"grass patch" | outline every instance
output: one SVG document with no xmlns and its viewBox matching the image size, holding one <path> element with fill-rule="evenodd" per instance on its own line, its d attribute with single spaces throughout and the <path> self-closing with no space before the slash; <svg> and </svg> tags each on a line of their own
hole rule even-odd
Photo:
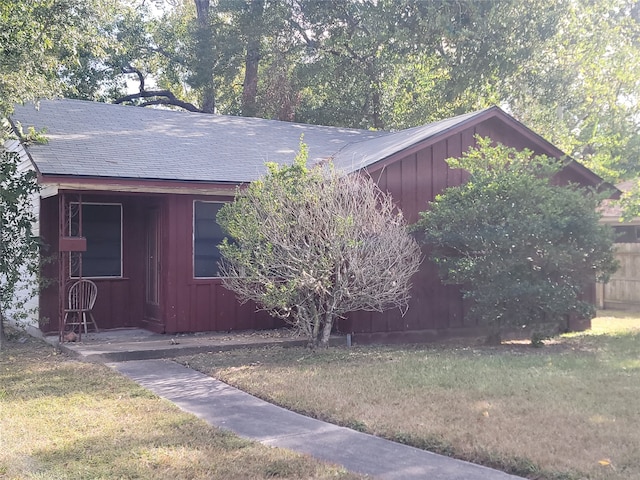
<svg viewBox="0 0 640 480">
<path fill-rule="evenodd" d="M 232 434 L 211 427 L 104 366 L 77 362 L 55 352 L 51 347 L 32 339 L 10 342 L 0 355 L 0 479 L 174 479 L 178 478 L 201 479 L 341 478 L 348 479 L 362 478 L 302 455 L 244 440 Z"/>
<path fill-rule="evenodd" d="M 312 353 L 302 349 L 275 348 L 214 353 L 182 358 L 182 362 L 265 399 L 303 413 L 433 451 L 498 468 L 534 479 L 640 479 L 640 315 L 611 314 L 593 320 L 593 330 L 554 339 L 538 350 L 519 343 L 490 347 L 467 344 L 389 347 L 338 348 Z"/>
</svg>

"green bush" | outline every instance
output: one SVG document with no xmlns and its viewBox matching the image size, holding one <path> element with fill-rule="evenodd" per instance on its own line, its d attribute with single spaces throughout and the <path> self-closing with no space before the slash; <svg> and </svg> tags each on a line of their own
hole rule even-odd
<svg viewBox="0 0 640 480">
<path fill-rule="evenodd" d="M 469 314 L 485 325 L 492 326 L 494 336 L 509 326 L 527 326 L 533 329 L 542 324 L 563 325 L 568 315 L 592 316 L 595 308 L 580 297 L 586 287 L 597 279 L 604 280 L 617 268 L 613 253 L 613 234 L 609 226 L 599 225 L 597 208 L 602 197 L 587 189 L 571 184 L 562 186 L 554 184 L 554 177 L 562 167 L 562 162 L 542 156 L 534 156 L 529 150 L 519 151 L 499 144 L 492 146 L 491 140 L 478 138 L 478 147 L 464 154 L 460 159 L 448 159 L 449 167 L 464 169 L 470 174 L 469 181 L 463 185 L 446 189 L 431 205 L 431 210 L 422 213 L 416 228 L 424 232 L 424 241 L 433 248 L 431 259 L 438 265 L 441 277 L 445 283 L 463 285 L 464 298 L 471 299 Z"/>
</svg>

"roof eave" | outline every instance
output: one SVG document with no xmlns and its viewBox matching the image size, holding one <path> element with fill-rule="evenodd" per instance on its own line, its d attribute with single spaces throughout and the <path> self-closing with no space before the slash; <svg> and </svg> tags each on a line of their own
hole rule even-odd
<svg viewBox="0 0 640 480">
<path fill-rule="evenodd" d="M 55 195 L 61 190 L 86 191 L 98 193 L 103 192 L 162 194 L 220 195 L 225 196 L 233 196 L 238 188 L 247 182 L 220 182 L 189 180 L 176 180 L 106 177 L 100 177 L 65 175 L 44 175 L 40 174 L 38 178 L 41 189 L 41 195 L 44 199 Z"/>
<path fill-rule="evenodd" d="M 423 149 L 437 142 L 445 137 L 459 133 L 476 124 L 495 118 L 499 119 L 507 124 L 534 144 L 538 146 L 540 150 L 555 158 L 565 158 L 569 160 L 566 167 L 571 169 L 584 178 L 586 183 L 591 185 L 599 192 L 608 191 L 612 192 L 609 198 L 618 199 L 622 192 L 613 185 L 607 182 L 576 160 L 570 157 L 557 147 L 541 136 L 505 112 L 499 106 L 493 106 L 481 111 L 476 115 L 471 116 L 448 128 L 438 132 L 408 147 L 398 151 L 384 158 L 356 170 L 376 170 L 383 168 L 399 159 Z"/>
</svg>

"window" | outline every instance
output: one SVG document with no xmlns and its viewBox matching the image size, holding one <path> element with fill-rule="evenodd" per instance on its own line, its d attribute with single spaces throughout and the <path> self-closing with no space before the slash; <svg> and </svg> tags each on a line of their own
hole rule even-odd
<svg viewBox="0 0 640 480">
<path fill-rule="evenodd" d="M 640 228 L 633 226 L 614 226 L 614 231 L 616 235 L 615 240 L 616 243 L 640 243 Z"/>
<path fill-rule="evenodd" d="M 82 235 L 87 241 L 87 250 L 82 253 L 82 277 L 122 277 L 122 204 L 102 204 L 82 203 Z M 80 272 L 79 252 L 73 252 L 71 258 L 71 277 L 78 277 Z M 79 215 L 71 215 L 71 232 L 74 236 L 79 235 Z M 72 209 L 78 209 L 78 204 L 71 204 Z"/>
<path fill-rule="evenodd" d="M 199 278 L 211 278 L 219 276 L 218 267 L 218 262 L 221 257 L 218 246 L 221 243 L 225 236 L 222 229 L 216 220 L 216 216 L 223 204 L 214 202 L 194 201 L 194 208 L 193 238 L 194 266 L 194 277 Z"/>
</svg>

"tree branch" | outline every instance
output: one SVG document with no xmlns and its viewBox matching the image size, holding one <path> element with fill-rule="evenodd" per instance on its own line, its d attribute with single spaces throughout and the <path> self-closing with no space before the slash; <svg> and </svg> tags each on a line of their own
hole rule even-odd
<svg viewBox="0 0 640 480">
<path fill-rule="evenodd" d="M 161 105 L 170 105 L 179 107 L 191 112 L 202 113 L 202 110 L 190 103 L 178 99 L 173 93 L 168 90 L 159 90 L 155 91 L 143 91 L 118 98 L 113 102 L 116 104 L 131 102 L 136 99 L 145 98 L 151 98 L 153 99 L 142 103 L 140 106 Z"/>
<path fill-rule="evenodd" d="M 141 92 L 145 91 L 145 81 L 144 76 L 141 71 L 135 68 L 130 65 L 128 65 L 121 68 L 123 74 L 136 74 L 138 78 L 139 82 L 139 91 Z"/>
</svg>

